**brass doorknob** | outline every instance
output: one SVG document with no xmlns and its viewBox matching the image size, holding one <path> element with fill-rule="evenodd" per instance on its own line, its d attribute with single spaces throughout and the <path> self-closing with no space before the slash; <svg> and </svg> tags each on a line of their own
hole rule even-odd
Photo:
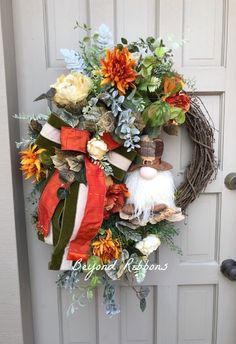
<svg viewBox="0 0 236 344">
<path fill-rule="evenodd" d="M 224 182 L 226 186 L 229 190 L 236 190 L 236 173 L 229 173 L 225 178 Z"/>
</svg>

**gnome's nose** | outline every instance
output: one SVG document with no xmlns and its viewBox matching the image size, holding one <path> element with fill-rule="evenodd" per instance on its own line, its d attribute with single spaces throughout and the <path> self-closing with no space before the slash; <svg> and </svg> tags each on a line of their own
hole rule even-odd
<svg viewBox="0 0 236 344">
<path fill-rule="evenodd" d="M 147 180 L 149 180 L 154 179 L 157 175 L 157 170 L 151 167 L 141 167 L 139 171 L 141 177 Z"/>
</svg>

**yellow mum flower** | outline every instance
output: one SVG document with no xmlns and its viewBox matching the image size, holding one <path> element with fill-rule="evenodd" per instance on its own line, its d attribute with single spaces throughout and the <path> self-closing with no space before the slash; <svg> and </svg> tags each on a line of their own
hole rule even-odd
<svg viewBox="0 0 236 344">
<path fill-rule="evenodd" d="M 112 233 L 110 229 L 109 229 L 105 232 L 107 233 L 105 238 L 100 238 L 96 241 L 92 243 L 93 251 L 93 255 L 100 257 L 103 263 L 105 264 L 109 262 L 114 259 L 118 259 L 119 258 L 121 253 L 121 249 L 120 244 L 118 240 L 112 238 Z"/>
<path fill-rule="evenodd" d="M 21 169 L 25 175 L 25 179 L 28 179 L 34 176 L 36 181 L 38 182 L 41 178 L 44 173 L 41 162 L 39 158 L 39 155 L 46 149 L 39 149 L 37 145 L 33 144 L 35 145 L 30 145 L 27 149 L 21 152 L 20 151 L 21 157 Z"/>
</svg>

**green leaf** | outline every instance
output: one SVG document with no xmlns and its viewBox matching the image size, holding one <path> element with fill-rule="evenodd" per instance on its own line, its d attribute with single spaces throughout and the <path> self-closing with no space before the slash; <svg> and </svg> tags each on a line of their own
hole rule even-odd
<svg viewBox="0 0 236 344">
<path fill-rule="evenodd" d="M 123 45 L 121 44 L 117 44 L 116 48 L 117 46 L 117 49 L 122 50 L 123 49 Z"/>
<path fill-rule="evenodd" d="M 97 33 L 96 32 L 93 36 L 93 40 L 97 40 L 99 38 L 99 34 Z"/>
<path fill-rule="evenodd" d="M 128 43 L 127 39 L 123 37 L 121 39 L 122 44 L 127 45 Z"/>
<path fill-rule="evenodd" d="M 147 91 L 148 87 L 148 81 L 146 79 L 142 79 L 139 84 L 138 87 L 139 90 L 143 91 Z"/>
<path fill-rule="evenodd" d="M 139 52 L 139 50 L 138 46 L 134 45 L 129 45 L 129 47 L 128 47 L 130 52 Z"/>
<path fill-rule="evenodd" d="M 99 234 L 105 236 L 106 234 L 106 229 L 101 228 L 99 231 Z"/>
<path fill-rule="evenodd" d="M 126 222 L 124 221 L 120 221 L 116 223 L 116 225 L 117 229 L 124 235 L 127 241 L 129 240 L 133 240 L 133 241 L 137 242 L 141 240 L 142 240 L 142 236 L 138 233 L 133 230 L 128 228 Z"/>
<path fill-rule="evenodd" d="M 85 36 L 83 39 L 83 40 L 84 43 L 88 43 L 90 41 L 90 37 L 89 36 Z"/>
<path fill-rule="evenodd" d="M 186 119 L 186 116 L 183 110 L 181 113 L 180 111 L 179 117 L 178 115 L 177 120 L 178 124 L 183 124 L 184 123 Z"/>
<path fill-rule="evenodd" d="M 170 118 L 170 105 L 165 102 L 161 100 L 160 100 L 153 103 L 148 107 L 144 110 L 143 115 L 144 122 L 149 126 L 154 127 L 159 127 L 167 123 Z"/>
<path fill-rule="evenodd" d="M 116 280 L 118 279 L 117 274 L 117 273 L 119 269 L 119 264 L 114 264 L 116 265 L 112 264 L 115 262 L 111 262 L 109 265 L 108 263 L 105 269 L 105 272 L 110 279 L 112 280 Z"/>
<path fill-rule="evenodd" d="M 143 267 L 139 267 L 138 270 L 137 269 L 134 273 L 137 283 L 142 283 L 144 280 L 146 276 L 146 269 Z"/>
<path fill-rule="evenodd" d="M 154 50 L 156 56 L 160 59 L 162 59 L 164 57 L 165 53 L 165 48 L 161 46 L 160 46 L 156 48 L 155 51 Z"/>
<path fill-rule="evenodd" d="M 148 88 L 149 92 L 153 92 L 159 87 L 160 83 L 160 79 L 154 76 L 152 76 L 148 82 Z"/>
<path fill-rule="evenodd" d="M 144 312 L 146 308 L 146 298 L 142 298 L 140 301 L 140 308 L 142 312 Z"/>
<path fill-rule="evenodd" d="M 150 65 L 155 64 L 156 60 L 155 56 L 149 55 L 150 56 L 146 56 L 143 61 L 143 65 L 146 67 L 149 67 Z"/>
<path fill-rule="evenodd" d="M 141 286 L 138 293 L 140 299 L 145 298 L 148 296 L 150 292 L 150 288 L 146 286 Z"/>
<path fill-rule="evenodd" d="M 88 287 L 87 291 L 86 295 L 87 293 L 87 298 L 90 302 L 93 298 L 93 290 L 89 288 Z"/>
<path fill-rule="evenodd" d="M 42 94 L 33 101 L 37 101 L 45 99 L 52 99 L 56 93 L 56 89 L 54 88 L 50 88 L 47 92 Z"/>
<path fill-rule="evenodd" d="M 43 151 L 39 156 L 39 158 L 42 164 L 46 166 L 50 166 L 54 164 L 53 163 L 51 158 L 48 152 L 49 151 Z"/>
<path fill-rule="evenodd" d="M 31 118 L 29 126 L 30 130 L 37 134 L 39 134 L 42 128 L 42 124 L 37 121 L 38 120 L 32 119 Z"/>
<path fill-rule="evenodd" d="M 90 256 L 87 261 L 87 265 L 93 266 L 98 267 L 96 266 L 101 266 L 102 264 L 100 257 L 96 256 Z"/>
<path fill-rule="evenodd" d="M 88 272 L 99 266 L 103 266 L 102 265 L 101 259 L 97 256 L 90 256 L 86 263 L 87 264 L 84 264 L 83 268 L 83 272 Z"/>
<path fill-rule="evenodd" d="M 136 87 L 135 85 L 131 93 L 127 96 L 127 100 L 132 100 L 135 95 L 136 91 Z"/>
<path fill-rule="evenodd" d="M 182 109 L 175 107 L 171 107 L 170 110 L 170 119 L 176 119 L 179 115 L 179 114 L 182 110 Z"/>
<path fill-rule="evenodd" d="M 172 250 L 177 251 L 178 254 L 182 254 L 181 249 L 177 246 L 176 246 L 173 238 L 177 235 L 179 234 L 179 229 L 175 227 L 174 223 L 169 222 L 165 220 L 162 221 L 154 225 L 149 223 L 145 227 L 145 234 L 157 234 L 160 239 L 162 243 L 163 244 L 167 244 L 171 249 Z"/>
<path fill-rule="evenodd" d="M 160 79 L 154 76 L 151 77 L 149 74 L 148 69 L 144 68 L 141 72 L 143 71 L 147 71 L 147 75 L 145 77 L 141 78 L 139 78 L 138 85 L 138 89 L 142 91 L 146 91 L 153 92 L 159 87 L 160 83 Z"/>
<path fill-rule="evenodd" d="M 155 38 L 151 36 L 149 36 L 148 38 L 147 36 L 146 42 L 149 44 L 153 44 L 155 42 Z"/>
<path fill-rule="evenodd" d="M 129 258 L 129 252 L 125 249 L 122 250 L 121 258 L 122 262 L 123 262 Z"/>
<path fill-rule="evenodd" d="M 93 275 L 91 279 L 90 286 L 93 290 L 94 289 L 98 286 L 97 285 L 101 284 L 101 280 L 97 275 Z"/>
<path fill-rule="evenodd" d="M 185 121 L 185 115 L 184 111 L 180 108 L 176 107 L 170 107 L 170 119 L 175 119 L 178 124 L 183 124 Z"/>
<path fill-rule="evenodd" d="M 153 67 L 152 65 L 148 67 L 145 67 L 143 65 L 140 71 L 140 75 L 144 78 L 146 78 L 150 77 L 152 72 Z"/>
</svg>

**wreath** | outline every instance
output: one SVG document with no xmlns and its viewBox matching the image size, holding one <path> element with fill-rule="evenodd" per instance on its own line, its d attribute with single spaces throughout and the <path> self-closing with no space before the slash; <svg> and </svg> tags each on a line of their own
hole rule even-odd
<svg viewBox="0 0 236 344">
<path fill-rule="evenodd" d="M 26 179 L 33 179 L 32 189 L 29 200 L 35 207 L 32 211 L 32 221 L 37 231 L 39 239 L 53 247 L 49 269 L 60 271 L 57 283 L 59 287 L 74 291 L 73 300 L 67 312 L 73 313 L 78 306 L 93 298 L 95 288 L 100 284 L 104 285 L 104 302 L 107 314 L 113 315 L 120 311 L 115 301 L 115 290 L 113 281 L 123 278 L 134 290 L 140 302 L 141 311 L 145 309 L 149 288 L 142 286 L 137 287 L 145 278 L 147 270 L 159 268 L 149 264 L 149 256 L 163 243 L 180 252 L 173 239 L 179 233 L 175 223 L 184 219 L 184 211 L 215 176 L 217 168 L 213 146 L 215 132 L 208 116 L 204 115 L 204 107 L 194 94 L 187 94 L 184 90 L 187 80 L 174 70 L 171 50 L 166 47 L 161 39 L 150 37 L 131 42 L 122 37 L 120 44 L 114 44 L 110 30 L 103 24 L 95 34 L 84 24 L 85 36 L 79 44 L 79 52 L 61 48 L 69 74 L 59 76 L 47 92 L 40 95 L 36 100 L 48 99 L 49 109 L 47 113 L 36 115 L 15 114 L 15 118 L 28 120 L 28 137 L 17 143 L 17 147 L 21 149 L 21 167 Z M 176 192 L 170 163 L 162 160 L 164 145 L 161 135 L 162 131 L 175 136 L 180 125 L 185 125 L 193 145 L 192 160 L 187 168 L 185 179 Z"/>
<path fill-rule="evenodd" d="M 186 127 L 189 137 L 193 145 L 192 159 L 187 168 L 185 174 L 185 179 L 178 189 L 177 205 L 184 210 L 198 197 L 200 193 L 204 191 L 208 184 L 215 179 L 218 169 L 218 164 L 214 152 L 214 126 L 209 115 L 207 110 L 201 100 L 197 96 L 192 96 L 190 108 L 186 115 L 185 127 Z"/>
</svg>

